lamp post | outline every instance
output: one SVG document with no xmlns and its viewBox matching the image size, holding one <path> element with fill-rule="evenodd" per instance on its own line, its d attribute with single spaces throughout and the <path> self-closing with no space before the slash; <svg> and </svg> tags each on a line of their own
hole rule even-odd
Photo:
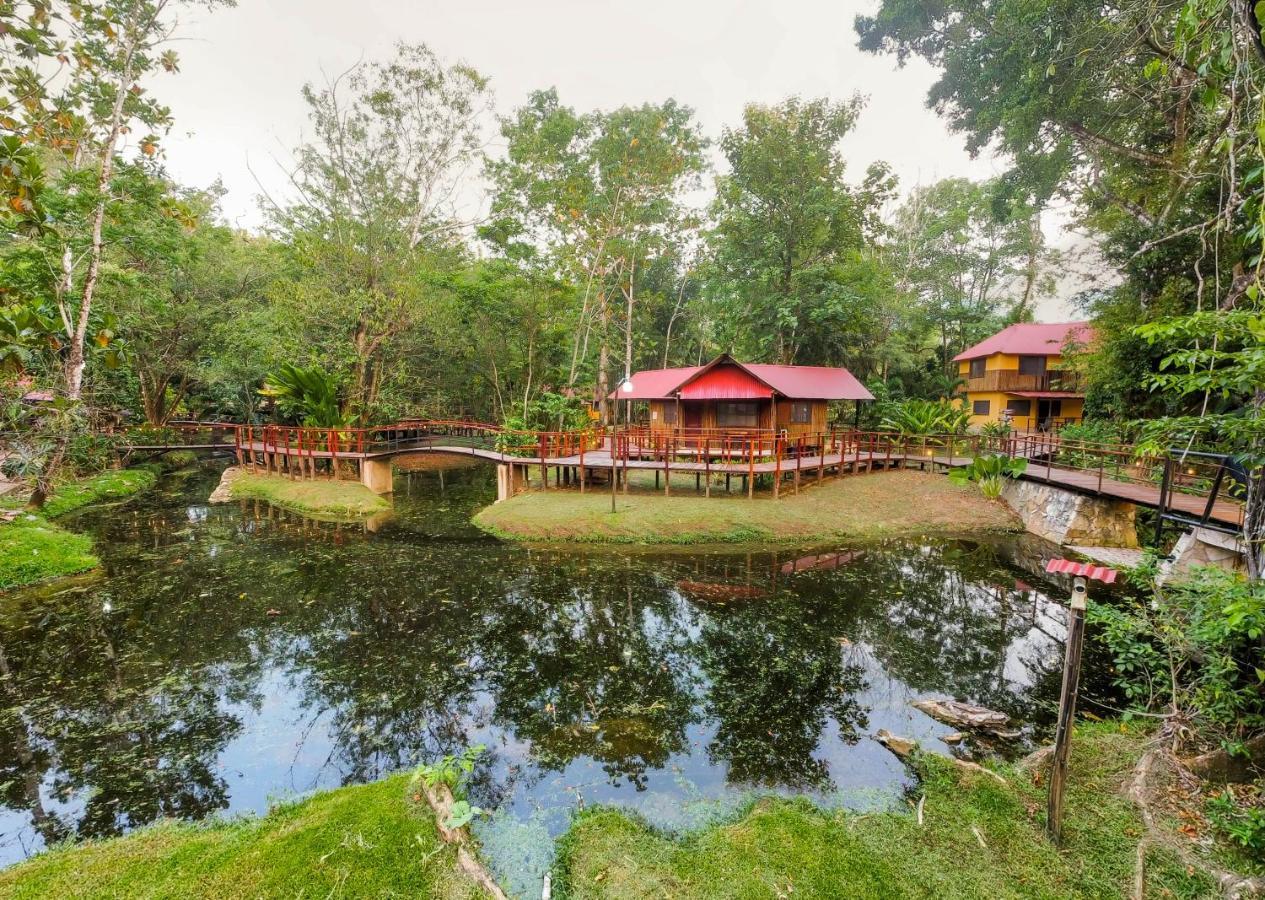
<svg viewBox="0 0 1265 900">
<path fill-rule="evenodd" d="M 617 453 L 618 439 L 616 431 L 612 430 L 610 455 L 611 465 L 610 481 L 611 487 L 611 510 L 612 514 L 616 512 L 617 463 Z M 618 390 L 624 394 L 631 394 L 635 388 L 630 375 L 626 373 L 625 377 Z M 625 425 L 629 423 L 631 398 L 626 398 L 626 412 Z"/>
<path fill-rule="evenodd" d="M 1084 639 L 1087 592 L 1086 578 L 1109 584 L 1114 582 L 1118 573 L 1110 568 L 1060 559 L 1047 561 L 1046 571 L 1053 574 L 1066 574 L 1074 577 L 1073 589 L 1069 604 L 1068 631 L 1058 717 L 1048 785 L 1047 816 L 1047 830 L 1055 845 L 1061 844 L 1063 803 L 1072 730 L 1078 693 L 1082 651 Z"/>
</svg>

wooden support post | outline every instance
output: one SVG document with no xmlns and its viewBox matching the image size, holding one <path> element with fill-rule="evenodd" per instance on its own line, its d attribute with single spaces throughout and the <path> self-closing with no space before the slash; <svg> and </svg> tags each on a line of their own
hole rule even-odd
<svg viewBox="0 0 1265 900">
<path fill-rule="evenodd" d="M 579 483 L 579 490 L 582 495 L 585 490 L 585 481 L 586 481 L 584 464 L 585 440 L 585 436 L 583 433 L 580 438 L 579 447 L 579 463 L 578 467 Z M 612 445 L 612 467 L 614 459 L 614 449 Z"/>
<path fill-rule="evenodd" d="M 670 438 L 665 438 L 664 447 L 664 490 L 665 496 L 670 496 L 670 465 L 671 451 Z"/>
<path fill-rule="evenodd" d="M 797 438 L 796 461 L 796 466 L 794 476 L 794 493 L 799 494 L 800 478 L 802 464 L 803 448 L 803 437 Z"/>
<path fill-rule="evenodd" d="M 704 459 L 706 483 L 705 492 L 706 497 L 710 498 L 710 486 L 711 482 L 710 475 L 710 442 L 709 438 L 705 438 L 704 443 Z"/>
<path fill-rule="evenodd" d="M 780 438 L 775 436 L 773 440 L 774 462 L 775 466 L 773 484 L 773 496 L 775 500 L 779 498 L 780 486 L 780 482 L 782 474 L 782 442 Z"/>
<path fill-rule="evenodd" d="M 538 451 L 541 462 L 542 486 L 542 490 L 548 490 L 548 468 L 545 460 L 546 456 L 545 449 L 545 439 L 542 433 L 538 437 Z"/>
<path fill-rule="evenodd" d="M 828 443 L 828 436 L 824 433 L 819 436 L 819 444 L 818 448 L 819 452 L 818 477 L 818 484 L 824 480 L 825 464 L 825 459 Z"/>
<path fill-rule="evenodd" d="M 749 499 L 753 498 L 754 484 L 754 462 L 756 454 L 755 446 L 749 438 L 746 445 L 748 451 L 749 463 L 749 468 L 746 486 Z M 758 439 L 761 448 L 762 450 L 762 439 Z"/>
<path fill-rule="evenodd" d="M 1063 805 L 1071 738 L 1078 691 L 1085 628 L 1086 584 L 1084 577 L 1076 577 L 1070 601 L 1068 633 L 1066 643 L 1065 661 L 1054 747 L 1051 762 L 1047 811 L 1047 829 L 1051 839 L 1058 846 L 1061 842 Z"/>
</svg>

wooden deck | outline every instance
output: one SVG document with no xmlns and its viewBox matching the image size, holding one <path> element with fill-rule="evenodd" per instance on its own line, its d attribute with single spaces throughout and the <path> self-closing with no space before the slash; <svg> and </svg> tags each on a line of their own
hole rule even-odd
<svg viewBox="0 0 1265 900">
<path fill-rule="evenodd" d="M 581 476 L 581 471 L 663 472 L 666 490 L 674 475 L 720 475 L 741 479 L 748 494 L 753 492 L 754 476 L 772 477 L 775 497 L 780 489 L 794 489 L 825 476 L 914 467 L 940 471 L 970 463 L 971 453 L 945 454 L 945 446 L 961 446 L 961 438 L 938 445 L 925 439 L 907 439 L 843 432 L 822 433 L 815 444 L 728 437 L 653 443 L 648 433 L 631 429 L 626 432 L 543 435 L 512 452 L 497 449 L 504 434 L 480 423 L 412 423 L 356 431 L 357 441 L 348 441 L 343 430 L 312 440 L 307 429 L 222 424 L 196 426 L 187 434 L 188 444 L 135 444 L 130 450 L 156 452 L 180 449 L 228 451 L 275 466 L 279 458 L 294 460 L 301 471 L 315 462 L 383 460 L 412 453 L 441 453 L 538 470 Z M 1054 485 L 1080 493 L 1125 501 L 1156 510 L 1161 504 L 1161 488 L 1143 472 L 1122 478 L 1110 477 L 1111 466 L 1079 468 L 1048 461 L 1062 446 L 1058 438 L 1042 434 L 1013 441 L 1001 452 L 1030 460 L 1022 479 Z M 1207 494 L 1170 490 L 1167 510 L 1201 521 L 1207 510 Z M 1226 527 L 1242 527 L 1243 504 L 1218 497 L 1208 514 L 1208 521 Z M 1101 451 L 1105 458 L 1127 456 L 1120 447 Z M 990 446 L 977 452 L 1000 452 Z M 585 483 L 586 476 L 567 480 Z"/>
</svg>

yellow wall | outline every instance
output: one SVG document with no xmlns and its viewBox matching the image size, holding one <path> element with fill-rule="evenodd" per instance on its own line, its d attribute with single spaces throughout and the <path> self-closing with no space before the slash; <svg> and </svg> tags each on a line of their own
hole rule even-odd
<svg viewBox="0 0 1265 900">
<path fill-rule="evenodd" d="M 1019 371 L 1019 356 L 1013 354 L 995 353 L 985 358 L 986 362 L 985 369 L 989 371 L 999 370 L 1004 371 Z M 1062 363 L 1062 357 L 1057 354 L 1045 354 L 1047 361 L 1047 369 L 1059 369 Z M 959 363 L 959 373 L 962 378 L 969 378 L 970 360 L 964 360 Z"/>
</svg>

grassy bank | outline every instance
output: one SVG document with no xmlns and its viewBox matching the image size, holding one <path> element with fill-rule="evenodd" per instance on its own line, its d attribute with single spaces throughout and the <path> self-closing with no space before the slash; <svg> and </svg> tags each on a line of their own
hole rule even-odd
<svg viewBox="0 0 1265 900">
<path fill-rule="evenodd" d="M 407 795 L 407 776 L 396 776 L 377 783 L 322 793 L 304 801 L 280 807 L 265 817 L 235 819 L 204 825 L 168 823 L 148 828 L 123 838 L 90 843 L 46 853 L 0 873 L 0 895 L 12 898 L 82 897 L 375 897 L 396 896 L 460 898 L 481 896 L 474 886 L 456 870 L 454 851 L 441 847 L 429 808 L 417 809 Z"/>
<path fill-rule="evenodd" d="M 555 896 L 570 898 L 865 898 L 1123 898 L 1130 895 L 1142 822 L 1122 790 L 1143 747 L 1143 735 L 1114 724 L 1096 724 L 1077 729 L 1065 819 L 1066 847 L 1055 851 L 1043 833 L 1044 793 L 1031 774 L 1009 765 L 998 768 L 1006 783 L 975 773 L 963 773 L 942 757 L 924 757 L 916 763 L 922 777 L 910 804 L 896 811 L 861 814 L 823 811 L 802 800 L 762 800 L 736 819 L 681 838 L 669 837 L 614 809 L 594 807 L 582 813 L 560 841 L 554 882 Z M 278 809 L 266 817 L 231 820 L 208 825 L 160 824 L 121 838 L 55 850 L 0 873 L 0 895 L 5 897 L 474 896 L 474 888 L 455 870 L 452 850 L 440 848 L 432 818 L 409 795 L 405 775 L 369 785 L 339 789 Z M 1189 871 L 1167 851 L 1153 848 L 1146 856 L 1146 898 L 1215 897 L 1214 884 L 1199 871 Z M 921 826 L 912 805 L 925 793 Z"/>
<path fill-rule="evenodd" d="M 99 565 L 90 536 L 67 531 L 51 521 L 90 504 L 120 500 L 153 486 L 159 473 L 155 466 L 106 471 L 98 475 L 59 485 L 38 514 L 22 512 L 11 522 L 0 526 L 0 589 L 13 588 L 89 571 Z M 12 509 L 23 506 L 24 500 L 11 495 L 4 498 L 0 506 Z"/>
<path fill-rule="evenodd" d="M 735 821 L 676 840 L 615 810 L 598 808 L 584 812 L 561 843 L 560 864 L 568 899 L 666 897 L 684 898 L 756 897 L 1125 898 L 1132 888 L 1141 820 L 1121 791 L 1141 750 L 1139 735 L 1119 732 L 1118 726 L 1094 726 L 1077 732 L 1065 818 L 1066 847 L 1059 853 L 1043 835 L 1044 793 L 1029 774 L 1003 767 L 1006 784 L 978 774 L 962 773 L 940 757 L 926 757 L 918 764 L 923 778 L 913 800 L 925 792 L 922 827 L 912 809 L 864 815 L 823 812 L 803 801 L 766 799 Z M 1145 866 L 1147 897 L 1186 898 L 1216 896 L 1211 880 L 1197 872 L 1189 873 L 1168 851 L 1151 850 Z"/>
<path fill-rule="evenodd" d="M 294 480 L 277 475 L 251 473 L 244 470 L 235 470 L 230 482 L 229 493 L 232 499 L 251 499 L 264 500 L 277 506 L 309 517 L 334 521 L 354 521 L 391 511 L 391 505 L 387 499 L 374 493 L 358 482 L 322 479 L 314 480 Z"/>
<path fill-rule="evenodd" d="M 615 514 L 610 511 L 610 494 L 598 489 L 581 494 L 574 489 L 528 492 L 482 510 L 473 520 L 480 528 L 506 540 L 676 544 L 752 542 L 805 544 L 926 532 L 1019 529 L 1018 521 L 1003 503 L 986 501 L 972 486 L 956 486 L 943 477 L 908 470 L 830 480 L 804 489 L 797 495 L 786 493 L 779 499 L 695 495 L 691 484 L 673 496 L 644 492 L 617 495 Z"/>
</svg>

